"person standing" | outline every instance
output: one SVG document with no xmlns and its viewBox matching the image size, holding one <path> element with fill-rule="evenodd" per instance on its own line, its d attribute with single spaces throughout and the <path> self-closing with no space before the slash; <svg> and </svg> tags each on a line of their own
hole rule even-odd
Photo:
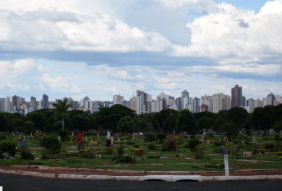
<svg viewBox="0 0 282 191">
<path fill-rule="evenodd" d="M 77 136 L 78 150 L 82 149 L 81 148 L 82 142 L 82 135 L 83 134 L 79 133 L 78 129 L 76 132 L 77 132 Z"/>
</svg>

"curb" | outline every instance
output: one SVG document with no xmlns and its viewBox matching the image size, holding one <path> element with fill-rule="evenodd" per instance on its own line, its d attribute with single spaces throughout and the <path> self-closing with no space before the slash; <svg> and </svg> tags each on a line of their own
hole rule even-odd
<svg viewBox="0 0 282 191">
<path fill-rule="evenodd" d="M 0 169 L 0 173 L 6 174 L 26 176 L 37 177 L 41 178 L 64 179 L 88 180 L 111 180 L 134 181 L 150 181 L 154 180 L 170 182 L 185 181 L 195 181 L 199 182 L 210 181 L 218 181 L 239 180 L 282 180 L 282 175 L 266 175 L 244 176 L 212 176 L 190 175 L 157 175 L 135 176 L 121 176 L 99 175 L 91 175 L 69 174 L 64 174 L 48 173 L 36 172 L 17 170 L 6 170 Z"/>
</svg>

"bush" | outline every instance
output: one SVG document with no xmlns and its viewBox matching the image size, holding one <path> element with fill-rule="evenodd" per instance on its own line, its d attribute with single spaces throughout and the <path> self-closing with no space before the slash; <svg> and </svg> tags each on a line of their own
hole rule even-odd
<svg viewBox="0 0 282 191">
<path fill-rule="evenodd" d="M 28 148 L 29 147 L 23 146 L 22 145 L 20 152 L 21 159 L 26 160 L 34 160 L 35 158 L 35 157 Z"/>
<path fill-rule="evenodd" d="M 175 139 L 168 139 L 167 150 L 168 151 L 172 151 L 176 152 L 177 150 L 175 142 Z"/>
<path fill-rule="evenodd" d="M 6 135 L 0 134 L 0 141 L 3 140 L 7 139 Z"/>
<path fill-rule="evenodd" d="M 41 140 L 40 145 L 41 146 L 45 148 L 49 153 L 54 154 L 59 154 L 61 152 L 62 144 L 58 139 L 57 137 L 51 136 L 49 137 L 45 137 Z"/>
<path fill-rule="evenodd" d="M 129 148 L 129 151 L 133 153 L 137 152 L 138 151 L 145 152 L 145 149 L 143 148 Z"/>
<path fill-rule="evenodd" d="M 268 140 L 268 137 L 264 137 L 261 139 L 265 140 Z"/>
<path fill-rule="evenodd" d="M 65 142 L 68 138 L 69 140 L 70 133 L 71 135 L 70 131 L 66 130 L 60 130 L 58 134 L 59 134 L 60 137 L 62 142 Z"/>
<path fill-rule="evenodd" d="M 216 152 L 214 153 L 222 153 L 222 147 L 215 147 L 214 151 Z"/>
<path fill-rule="evenodd" d="M 193 138 L 189 140 L 188 143 L 189 147 L 191 151 L 191 152 L 195 152 L 196 151 L 196 147 L 201 143 L 199 139 Z"/>
<path fill-rule="evenodd" d="M 252 132 L 251 130 L 247 130 L 245 133 L 247 134 L 245 135 L 251 136 Z"/>
<path fill-rule="evenodd" d="M 134 148 L 139 148 L 141 146 L 137 145 L 133 145 Z"/>
<path fill-rule="evenodd" d="M 157 138 L 161 141 L 159 142 L 163 142 L 166 138 L 167 135 L 163 133 L 161 133 L 157 135 Z"/>
<path fill-rule="evenodd" d="M 88 149 L 88 150 L 80 155 L 81 158 L 95 158 L 95 154 L 94 150 L 92 150 Z"/>
<path fill-rule="evenodd" d="M 217 141 L 215 141 L 214 144 L 216 147 L 222 146 L 221 142 Z"/>
<path fill-rule="evenodd" d="M 137 151 L 133 153 L 135 154 L 134 155 L 144 156 L 142 155 L 145 154 L 141 151 Z"/>
<path fill-rule="evenodd" d="M 147 146 L 148 149 L 151 150 L 157 150 L 157 148 L 155 144 L 151 143 L 150 142 Z"/>
<path fill-rule="evenodd" d="M 131 156 L 127 155 L 122 157 L 121 156 L 120 162 L 129 163 L 135 163 L 136 161 L 136 159 Z"/>
<path fill-rule="evenodd" d="M 107 147 L 105 150 L 104 154 L 108 155 L 112 155 L 114 152 L 115 148 L 113 147 Z"/>
<path fill-rule="evenodd" d="M 156 141 L 157 139 L 156 135 L 153 133 L 147 133 L 149 134 L 145 134 L 145 136 L 144 141 L 149 142 Z"/>
<path fill-rule="evenodd" d="M 128 140 L 130 141 L 126 141 L 125 144 L 132 145 L 136 144 L 135 143 L 134 141 Z"/>
<path fill-rule="evenodd" d="M 164 141 L 161 147 L 161 151 L 167 151 L 168 143 L 166 140 L 165 143 Z"/>
<path fill-rule="evenodd" d="M 51 159 L 52 157 L 52 156 L 48 151 L 44 151 L 42 154 L 42 159 Z"/>
<path fill-rule="evenodd" d="M 199 145 L 195 148 L 196 154 L 195 158 L 198 159 L 203 159 L 204 158 L 204 154 L 205 146 L 201 144 L 202 145 Z"/>
<path fill-rule="evenodd" d="M 282 156 L 282 152 L 277 152 L 278 157 L 279 156 Z"/>
<path fill-rule="evenodd" d="M 270 142 L 268 144 L 267 142 L 264 146 L 265 149 L 269 150 L 273 150 L 274 148 L 274 144 Z"/>
<path fill-rule="evenodd" d="M 8 154 L 14 157 L 16 153 L 16 144 L 15 142 L 7 141 L 3 141 L 5 142 L 1 142 L 0 145 L 0 158 L 4 158 L 5 157 L 1 154 L 4 153 L 10 153 Z"/>
<path fill-rule="evenodd" d="M 232 147 L 231 150 L 231 154 L 235 156 L 237 156 L 241 148 L 239 146 L 237 147 Z"/>
</svg>

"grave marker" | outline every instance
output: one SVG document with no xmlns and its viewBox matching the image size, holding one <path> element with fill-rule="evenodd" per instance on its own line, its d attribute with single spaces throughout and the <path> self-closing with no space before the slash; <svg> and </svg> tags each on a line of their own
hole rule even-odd
<svg viewBox="0 0 282 191">
<path fill-rule="evenodd" d="M 225 172 L 225 176 L 229 176 L 229 169 L 228 158 L 228 154 L 230 154 L 230 148 L 222 148 L 222 154 L 224 154 L 224 158 Z"/>
</svg>

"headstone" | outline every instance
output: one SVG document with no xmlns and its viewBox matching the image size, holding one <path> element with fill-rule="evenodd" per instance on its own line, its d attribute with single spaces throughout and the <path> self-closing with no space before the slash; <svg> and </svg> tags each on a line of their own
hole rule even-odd
<svg viewBox="0 0 282 191">
<path fill-rule="evenodd" d="M 134 139 L 134 132 L 133 135 L 132 139 Z"/>
<path fill-rule="evenodd" d="M 99 138 L 99 134 L 97 132 L 97 138 Z"/>
<path fill-rule="evenodd" d="M 88 138 L 86 136 L 86 143 L 87 145 L 87 140 Z"/>
<path fill-rule="evenodd" d="M 31 135 L 32 137 L 32 133 L 31 131 Z"/>
<path fill-rule="evenodd" d="M 59 142 L 61 140 L 60 137 L 61 136 L 58 136 Z"/>
<path fill-rule="evenodd" d="M 111 140 L 111 145 L 113 145 L 113 137 Z"/>
<path fill-rule="evenodd" d="M 72 131 L 72 136 L 74 136 L 74 133 Z"/>
<path fill-rule="evenodd" d="M 25 135 L 24 137 L 24 142 L 25 140 Z"/>
<path fill-rule="evenodd" d="M 224 154 L 224 158 L 225 172 L 225 176 L 229 176 L 229 169 L 228 158 L 228 154 Z"/>
<path fill-rule="evenodd" d="M 110 132 L 107 132 L 107 139 L 110 140 Z"/>
<path fill-rule="evenodd" d="M 255 135 L 253 135 L 253 141 L 255 141 Z"/>
<path fill-rule="evenodd" d="M 14 137 L 14 133 L 13 131 L 13 135 Z"/>
<path fill-rule="evenodd" d="M 118 136 L 118 142 L 120 142 L 120 138 Z"/>
</svg>

